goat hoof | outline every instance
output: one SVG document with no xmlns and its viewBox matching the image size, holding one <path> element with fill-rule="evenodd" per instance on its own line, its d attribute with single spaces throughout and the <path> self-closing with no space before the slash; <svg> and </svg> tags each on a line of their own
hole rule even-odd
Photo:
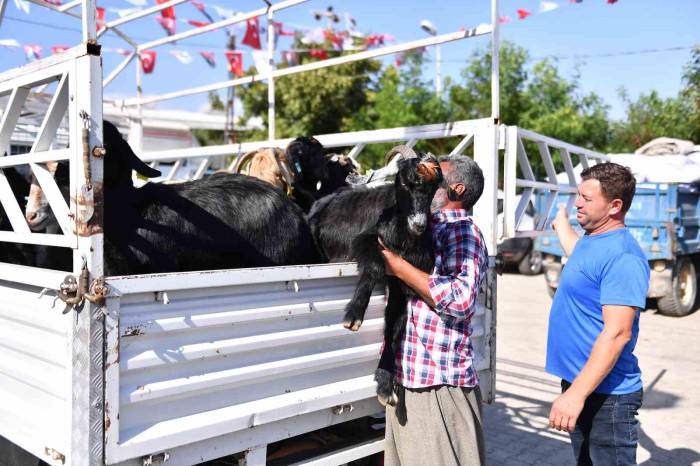
<svg viewBox="0 0 700 466">
<path fill-rule="evenodd" d="M 351 316 L 346 316 L 344 320 L 343 325 L 345 328 L 355 332 L 359 330 L 362 324 L 362 320 L 359 319 Z"/>
<path fill-rule="evenodd" d="M 398 403 L 398 396 L 395 390 L 395 383 L 393 374 L 386 370 L 381 368 L 376 369 L 374 379 L 377 383 L 377 393 L 378 401 L 384 406 L 396 406 Z"/>
<path fill-rule="evenodd" d="M 398 399 L 398 395 L 393 392 L 388 396 L 378 394 L 377 397 L 380 404 L 385 407 L 388 405 L 393 407 L 397 406 L 399 400 Z"/>
</svg>

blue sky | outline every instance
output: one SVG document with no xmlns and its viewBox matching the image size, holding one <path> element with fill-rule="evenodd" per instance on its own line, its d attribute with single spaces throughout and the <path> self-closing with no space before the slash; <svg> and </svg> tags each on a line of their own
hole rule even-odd
<svg viewBox="0 0 700 466">
<path fill-rule="evenodd" d="M 501 38 L 515 42 L 528 50 L 533 58 L 558 57 L 558 68 L 568 78 L 579 72 L 583 92 L 596 92 L 611 106 L 611 117 L 620 118 L 625 114 L 617 90 L 624 86 L 632 97 L 655 89 L 663 96 L 675 96 L 681 85 L 682 66 L 689 60 L 691 46 L 700 44 L 700 0 L 620 0 L 614 5 L 607 4 L 606 0 L 585 0 L 577 4 L 564 0 L 553 0 L 560 8 L 546 13 L 538 13 L 540 0 L 501 0 L 501 15 L 511 16 L 514 22 L 501 26 Z M 489 0 L 374 1 L 360 0 L 312 1 L 278 13 L 276 19 L 286 24 L 286 29 L 324 25 L 313 18 L 311 10 L 324 10 L 331 4 L 338 13 L 348 12 L 356 19 L 360 32 L 392 34 L 399 42 L 427 37 L 419 27 L 420 19 L 429 19 L 441 33 L 455 31 L 462 27 L 473 27 L 490 19 L 490 4 Z M 225 40 L 223 32 L 215 32 L 156 49 L 158 56 L 155 72 L 144 77 L 144 92 L 150 94 L 166 92 L 226 79 L 223 55 Z M 73 45 L 79 42 L 78 21 L 32 4 L 30 16 L 21 12 L 8 0 L 6 16 L 0 27 L 0 39 L 17 39 L 21 44 L 34 43 L 43 46 L 45 56 L 53 45 Z M 442 45 L 443 74 L 460 81 L 459 72 L 474 49 L 487 46 L 488 38 L 478 38 Z M 104 91 L 107 97 L 123 97 L 135 94 L 133 63 Z M 150 17 L 124 27 L 124 31 L 143 41 L 163 37 L 162 29 Z M 204 4 L 215 5 L 239 11 L 249 11 L 263 6 L 261 0 L 204 0 Z M 0 71 L 25 63 L 22 50 L 0 47 Z M 197 96 L 159 103 L 164 108 L 199 109 L 207 97 Z M 176 8 L 178 18 L 204 20 L 192 5 L 184 4 Z M 211 50 L 217 52 L 217 69 L 210 69 L 197 54 L 199 50 Z M 188 50 L 195 61 L 185 66 L 167 52 L 171 49 Z M 114 53 L 104 53 L 105 75 L 119 63 L 121 57 Z M 123 0 L 104 0 L 98 4 L 107 8 L 128 8 L 133 6 Z M 110 33 L 101 41 L 105 47 L 121 47 L 125 44 Z M 516 12 L 520 7 L 533 12 L 532 17 L 518 21 Z M 426 78 L 433 79 L 435 65 L 429 62 L 425 70 Z M 290 38 L 281 38 L 278 50 L 289 48 Z M 245 68 L 253 62 L 250 54 L 244 56 Z M 189 28 L 187 24 L 177 23 L 178 32 Z M 107 11 L 107 21 L 116 17 L 115 13 Z M 636 53 L 649 50 L 662 50 L 654 53 Z M 54 28 L 28 22 L 49 24 Z"/>
</svg>

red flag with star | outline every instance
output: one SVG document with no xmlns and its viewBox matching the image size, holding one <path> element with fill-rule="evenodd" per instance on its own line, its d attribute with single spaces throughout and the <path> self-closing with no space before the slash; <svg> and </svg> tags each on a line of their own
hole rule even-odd
<svg viewBox="0 0 700 466">
<path fill-rule="evenodd" d="M 195 8 L 201 12 L 203 12 L 205 11 L 205 7 L 204 3 L 201 2 L 196 0 L 191 0 L 191 3 Z"/>
<path fill-rule="evenodd" d="M 164 28 L 168 35 L 173 35 L 176 31 L 176 21 L 171 18 L 159 16 L 155 16 L 154 19 Z"/>
<path fill-rule="evenodd" d="M 256 49 L 261 49 L 261 45 L 258 21 L 257 17 L 247 20 L 246 32 L 244 37 L 242 43 Z"/>
<path fill-rule="evenodd" d="M 518 9 L 517 12 L 519 19 L 522 20 L 526 18 L 532 14 L 530 11 L 523 9 Z"/>
<path fill-rule="evenodd" d="M 215 68 L 216 66 L 215 56 L 215 52 L 207 51 L 200 51 L 200 54 L 205 60 L 210 67 Z"/>
<path fill-rule="evenodd" d="M 161 11 L 161 16 L 165 18 L 169 18 L 173 20 L 175 20 L 176 19 L 174 7 L 171 6 L 162 10 Z M 162 4 L 170 0 L 156 0 L 157 4 Z"/>
<path fill-rule="evenodd" d="M 243 75 L 243 64 L 242 53 L 237 51 L 226 51 L 225 55 L 227 59 L 229 72 L 239 77 Z"/>
<path fill-rule="evenodd" d="M 193 26 L 198 28 L 201 27 L 211 24 L 210 22 L 206 22 L 193 20 L 187 20 L 188 23 Z"/>
<path fill-rule="evenodd" d="M 71 47 L 65 46 L 52 46 L 51 48 L 52 54 L 55 54 L 62 53 L 69 49 Z"/>
<path fill-rule="evenodd" d="M 145 74 L 149 74 L 153 72 L 155 65 L 157 53 L 151 50 L 141 51 L 140 53 L 142 65 L 142 68 Z"/>
<path fill-rule="evenodd" d="M 309 52 L 311 57 L 318 58 L 316 59 L 323 60 L 328 58 L 328 54 L 326 50 L 320 49 L 311 49 Z"/>
<path fill-rule="evenodd" d="M 104 26 L 105 18 L 105 8 L 101 7 L 96 7 L 96 17 L 97 31 L 98 33 L 105 29 L 105 24 Z"/>
</svg>

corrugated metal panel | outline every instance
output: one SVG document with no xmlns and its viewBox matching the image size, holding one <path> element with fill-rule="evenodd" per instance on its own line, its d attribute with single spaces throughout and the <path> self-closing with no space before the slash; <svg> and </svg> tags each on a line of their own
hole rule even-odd
<svg viewBox="0 0 700 466">
<path fill-rule="evenodd" d="M 109 284 L 118 292 L 135 291 L 110 300 L 107 324 L 108 341 L 106 399 L 109 409 L 107 435 L 107 462 L 111 464 L 139 456 L 238 432 L 244 435 L 252 428 L 331 408 L 335 406 L 374 398 L 375 386 L 371 378 L 378 360 L 383 324 L 384 296 L 375 289 L 361 330 L 354 334 L 341 325 L 344 307 L 354 290 L 356 280 L 354 264 L 163 275 L 150 277 L 110 279 Z M 484 346 L 483 310 L 481 306 L 474 327 L 475 344 Z M 478 368 L 489 368 L 487 355 L 479 359 Z M 309 426 L 311 431 L 329 424 L 327 417 L 322 424 Z M 279 440 L 272 433 L 265 441 Z"/>
<path fill-rule="evenodd" d="M 54 306 L 54 295 L 48 295 L 38 298 L 41 288 L 0 281 L 0 434 L 41 458 L 48 460 L 44 453 L 46 447 L 65 453 L 69 448 L 70 421 L 68 400 L 70 396 L 70 368 L 69 337 L 73 314 L 61 314 L 64 307 L 59 300 Z"/>
</svg>

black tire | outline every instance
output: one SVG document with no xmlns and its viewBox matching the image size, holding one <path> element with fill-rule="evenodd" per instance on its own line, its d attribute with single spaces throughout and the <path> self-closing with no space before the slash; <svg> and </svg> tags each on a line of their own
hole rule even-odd
<svg viewBox="0 0 700 466">
<path fill-rule="evenodd" d="M 518 270 L 521 274 L 526 275 L 537 275 L 542 273 L 543 267 L 543 263 L 542 252 L 531 249 L 523 258 L 518 265 Z"/>
<path fill-rule="evenodd" d="M 692 260 L 687 257 L 679 257 L 674 265 L 672 280 L 672 289 L 670 294 L 662 297 L 658 298 L 657 303 L 659 312 L 668 316 L 680 317 L 685 316 L 691 313 L 696 309 L 697 293 L 697 276 L 695 266 Z"/>
</svg>

